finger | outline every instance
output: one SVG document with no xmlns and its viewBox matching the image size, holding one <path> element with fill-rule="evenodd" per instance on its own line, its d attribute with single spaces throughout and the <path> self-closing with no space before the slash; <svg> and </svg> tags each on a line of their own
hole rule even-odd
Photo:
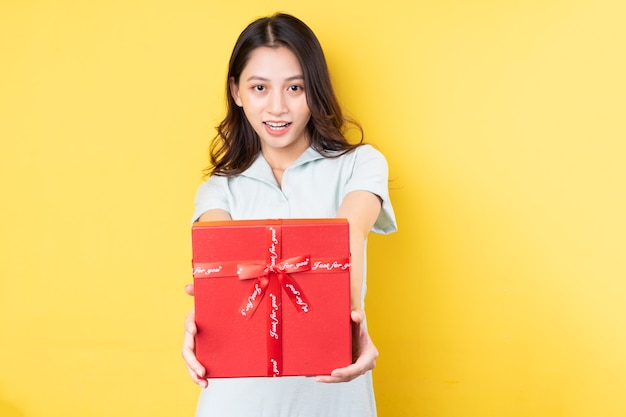
<svg viewBox="0 0 626 417">
<path fill-rule="evenodd" d="M 330 383 L 345 382 L 350 381 L 370 370 L 374 369 L 376 365 L 376 360 L 379 354 L 378 351 L 369 338 L 367 338 L 360 355 L 354 363 L 346 367 L 333 370 L 329 376 L 320 376 L 316 377 L 316 381 Z"/>
<path fill-rule="evenodd" d="M 194 284 L 192 283 L 185 285 L 185 291 L 188 295 L 193 296 L 194 296 Z"/>
<path fill-rule="evenodd" d="M 359 309 L 356 309 L 351 311 L 351 319 L 355 324 L 359 324 L 363 322 L 365 317 L 365 314 L 363 310 Z"/>
<path fill-rule="evenodd" d="M 188 372 L 192 381 L 203 388 L 206 388 L 208 385 L 208 379 L 205 377 L 201 377 L 197 375 L 194 369 L 188 366 L 186 366 Z"/>
<path fill-rule="evenodd" d="M 205 376 L 206 372 L 204 368 L 197 360 L 194 353 L 186 349 L 184 349 L 182 353 L 183 358 L 185 362 L 187 370 L 192 380 L 197 384 L 203 387 L 207 386 L 208 382 Z"/>
<path fill-rule="evenodd" d="M 332 371 L 331 375 L 317 376 L 316 378 L 316 382 L 333 383 L 347 382 L 352 380 L 365 373 L 366 369 L 360 364 L 355 363 L 344 368 L 339 368 Z"/>
<path fill-rule="evenodd" d="M 197 332 L 197 328 L 194 319 L 195 316 L 193 308 L 186 316 L 185 321 L 185 330 L 183 338 L 182 355 L 191 376 L 194 382 L 198 383 L 198 379 L 202 379 L 206 374 L 206 370 L 198 360 L 195 354 L 195 336 Z"/>
<path fill-rule="evenodd" d="M 184 323 L 185 332 L 191 334 L 189 335 L 195 336 L 197 333 L 197 328 L 195 322 L 195 312 L 193 309 L 186 315 Z"/>
<path fill-rule="evenodd" d="M 182 356 L 188 368 L 193 371 L 194 374 L 201 378 L 205 376 L 206 370 L 198 360 L 195 354 L 195 346 L 193 337 L 189 333 L 185 332 L 182 351 Z"/>
<path fill-rule="evenodd" d="M 184 352 L 183 357 L 186 363 L 186 367 L 189 374 L 192 380 L 197 384 L 201 386 L 206 387 L 207 383 L 207 379 L 205 373 L 204 367 L 199 363 L 193 354 L 189 355 L 188 353 Z"/>
</svg>

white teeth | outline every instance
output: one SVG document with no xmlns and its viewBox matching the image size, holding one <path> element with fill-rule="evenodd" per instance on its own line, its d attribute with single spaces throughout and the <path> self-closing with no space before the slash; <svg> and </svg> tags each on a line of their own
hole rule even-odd
<svg viewBox="0 0 626 417">
<path fill-rule="evenodd" d="M 275 130 L 281 129 L 286 127 L 291 123 L 281 123 L 263 122 L 272 129 L 277 129 Z"/>
</svg>

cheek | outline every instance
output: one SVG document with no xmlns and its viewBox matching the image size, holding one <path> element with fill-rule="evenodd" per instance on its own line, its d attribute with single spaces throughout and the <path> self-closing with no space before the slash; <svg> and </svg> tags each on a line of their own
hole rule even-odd
<svg viewBox="0 0 626 417">
<path fill-rule="evenodd" d="M 300 113 L 303 117 L 310 118 L 311 113 L 305 98 L 303 99 L 298 102 L 296 107 L 299 114 Z"/>
<path fill-rule="evenodd" d="M 243 110 L 245 117 L 250 125 L 254 127 L 254 123 L 256 119 L 256 118 L 252 112 L 246 107 L 244 105 Z"/>
<path fill-rule="evenodd" d="M 242 97 L 241 102 L 241 106 L 246 116 L 250 117 L 260 112 L 260 107 L 258 101 L 252 100 L 246 97 Z"/>
</svg>

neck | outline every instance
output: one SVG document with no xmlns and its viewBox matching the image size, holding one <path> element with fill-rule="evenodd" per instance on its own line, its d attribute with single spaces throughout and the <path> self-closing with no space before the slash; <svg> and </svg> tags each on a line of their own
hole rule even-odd
<svg viewBox="0 0 626 417">
<path fill-rule="evenodd" d="M 264 157 L 274 172 L 283 172 L 297 160 L 308 147 L 308 145 L 302 149 L 290 150 L 262 149 L 262 153 Z"/>
</svg>

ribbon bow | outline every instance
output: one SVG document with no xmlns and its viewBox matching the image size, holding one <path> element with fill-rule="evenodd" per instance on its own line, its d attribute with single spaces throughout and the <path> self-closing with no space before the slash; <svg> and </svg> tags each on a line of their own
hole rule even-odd
<svg viewBox="0 0 626 417">
<path fill-rule="evenodd" d="M 310 305 L 296 281 L 289 275 L 293 273 L 303 272 L 311 270 L 310 256 L 298 256 L 286 259 L 276 264 L 267 264 L 249 263 L 237 265 L 237 274 L 240 280 L 256 279 L 249 294 L 240 307 L 240 311 L 243 316 L 249 318 L 253 315 L 264 296 L 271 280 L 274 277 L 279 281 L 280 287 L 284 289 L 287 295 L 299 312 L 304 313 L 310 311 Z"/>
</svg>

